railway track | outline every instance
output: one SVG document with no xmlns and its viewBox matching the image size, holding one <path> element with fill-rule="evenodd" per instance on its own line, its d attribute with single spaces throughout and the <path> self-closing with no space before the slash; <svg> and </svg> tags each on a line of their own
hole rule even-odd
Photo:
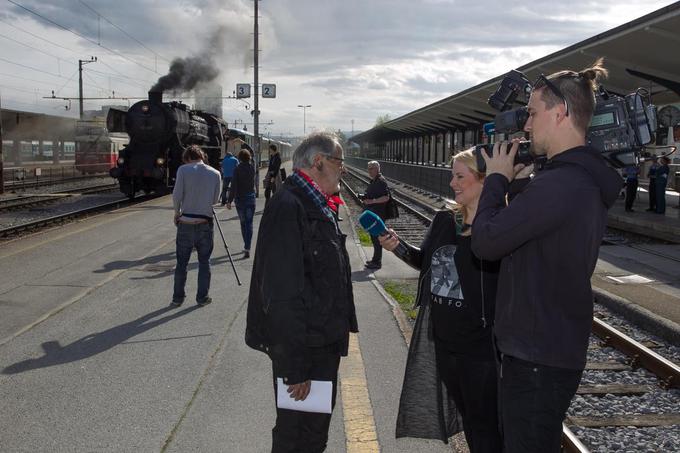
<svg viewBox="0 0 680 453">
<path fill-rule="evenodd" d="M 31 233 L 43 228 L 66 223 L 93 214 L 125 207 L 155 198 L 157 195 L 152 194 L 148 195 L 137 196 L 134 200 L 130 200 L 126 197 L 102 203 L 98 203 L 86 207 L 69 210 L 53 215 L 49 215 L 32 220 L 18 223 L 8 227 L 0 228 L 0 238 L 5 239 L 12 238 L 26 234 Z"/>
<path fill-rule="evenodd" d="M 589 453 L 588 443 L 592 445 L 593 451 L 604 451 L 598 441 L 582 442 L 574 431 L 580 432 L 600 430 L 600 434 L 625 427 L 636 427 L 631 429 L 653 429 L 663 431 L 680 425 L 680 365 L 652 350 L 663 348 L 661 342 L 637 341 L 603 320 L 601 316 L 595 316 L 584 377 L 563 425 L 563 451 L 570 453 Z M 421 205 L 414 207 L 400 191 L 391 191 L 400 208 L 400 218 L 388 221 L 388 225 L 396 231 L 399 236 L 416 245 L 420 243 L 430 222 L 430 215 L 435 212 L 435 208 Z M 362 211 L 356 193 L 363 191 L 368 183 L 367 179 L 353 171 L 349 171 L 343 180 L 344 190 L 357 202 L 349 209 L 354 217 Z M 603 405 L 626 407 L 623 413 L 593 414 Z M 640 250 L 675 261 L 674 257 L 637 244 L 626 244 Z M 658 412 L 642 407 L 647 400 L 661 400 Z M 606 309 L 597 307 L 597 312 L 606 312 Z M 623 399 L 622 405 L 614 402 Z M 653 451 L 671 451 L 667 450 L 648 450 Z"/>
<path fill-rule="evenodd" d="M 30 209 L 40 206 L 48 205 L 74 195 L 87 195 L 108 192 L 119 189 L 116 184 L 103 184 L 66 190 L 62 190 L 57 193 L 28 195 L 8 198 L 0 200 L 0 213 Z"/>
<path fill-rule="evenodd" d="M 59 184 L 93 179 L 108 176 L 107 174 L 103 173 L 101 174 L 96 174 L 84 176 L 71 176 L 60 178 L 53 178 L 49 177 L 36 179 L 32 178 L 29 180 L 24 179 L 22 180 L 7 180 L 4 185 L 6 191 L 10 191 L 23 190 Z"/>
</svg>

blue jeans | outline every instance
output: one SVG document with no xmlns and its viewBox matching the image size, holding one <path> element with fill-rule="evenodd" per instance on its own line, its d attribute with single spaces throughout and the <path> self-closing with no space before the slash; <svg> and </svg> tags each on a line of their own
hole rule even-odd
<svg viewBox="0 0 680 453">
<path fill-rule="evenodd" d="M 227 193 L 230 187 L 230 182 L 231 184 L 232 177 L 223 177 L 222 182 L 223 180 L 221 195 L 220 199 L 222 204 L 226 204 L 227 198 Z"/>
<path fill-rule="evenodd" d="M 197 250 L 199 264 L 198 279 L 198 285 L 196 298 L 197 302 L 205 300 L 208 296 L 211 276 L 209 259 L 213 250 L 213 228 L 212 223 L 192 224 L 185 224 L 181 223 L 177 225 L 176 246 L 176 255 L 177 261 L 175 271 L 173 301 L 182 301 L 185 297 L 185 287 L 187 276 L 187 268 L 193 248 Z"/>
<path fill-rule="evenodd" d="M 240 221 L 242 235 L 244 242 L 244 249 L 250 250 L 253 233 L 253 221 L 256 205 L 255 194 L 253 193 L 235 199 L 235 205 Z"/>
</svg>

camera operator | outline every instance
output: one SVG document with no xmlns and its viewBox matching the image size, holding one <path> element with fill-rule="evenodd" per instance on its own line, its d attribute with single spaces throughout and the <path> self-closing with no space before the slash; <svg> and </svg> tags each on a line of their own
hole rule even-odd
<svg viewBox="0 0 680 453">
<path fill-rule="evenodd" d="M 507 144 L 495 144 L 492 158 L 483 153 L 487 168 L 487 175 L 473 226 L 472 249 L 477 256 L 486 260 L 502 260 L 496 301 L 495 328 L 496 345 L 500 356 L 500 403 L 505 452 L 559 452 L 562 422 L 580 381 L 585 364 L 593 311 L 593 299 L 590 279 L 596 264 L 600 243 L 606 227 L 607 211 L 616 199 L 622 184 L 619 175 L 607 165 L 597 150 L 586 145 L 586 132 L 594 112 L 596 81 L 607 74 L 600 59 L 591 67 L 578 72 L 562 71 L 546 77 L 541 75 L 533 86 L 528 105 L 529 117 L 524 128 L 531 136 L 533 153 L 547 156 L 547 162 L 526 187 L 506 206 L 505 198 L 515 173 L 513 161 L 519 145 L 515 139 L 509 150 Z"/>
</svg>

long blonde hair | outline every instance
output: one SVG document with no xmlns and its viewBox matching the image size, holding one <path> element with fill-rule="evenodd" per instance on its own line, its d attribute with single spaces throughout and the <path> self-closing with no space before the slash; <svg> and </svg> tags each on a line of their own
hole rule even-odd
<svg viewBox="0 0 680 453">
<path fill-rule="evenodd" d="M 453 156 L 451 160 L 451 169 L 456 162 L 464 164 L 473 174 L 478 180 L 483 181 L 485 177 L 485 173 L 479 171 L 477 163 L 477 159 L 474 153 L 474 148 L 470 148 Z M 453 210 L 456 215 L 457 220 L 462 217 L 461 221 L 466 223 L 468 216 L 466 207 L 454 201 L 451 203 L 447 204 L 447 208 Z"/>
</svg>

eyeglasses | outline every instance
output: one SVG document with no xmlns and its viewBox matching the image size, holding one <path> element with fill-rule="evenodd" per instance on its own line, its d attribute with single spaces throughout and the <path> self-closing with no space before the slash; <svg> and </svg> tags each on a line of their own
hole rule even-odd
<svg viewBox="0 0 680 453">
<path fill-rule="evenodd" d="M 565 106 L 566 111 L 565 116 L 569 116 L 569 106 L 566 98 L 556 85 L 554 84 L 547 78 L 542 74 L 541 74 L 533 85 L 533 90 L 539 89 L 545 86 L 555 95 L 563 101 Z"/>
<path fill-rule="evenodd" d="M 340 166 L 344 166 L 344 158 L 337 157 L 329 155 L 325 155 L 326 158 L 331 159 L 335 161 L 339 162 Z"/>
</svg>

